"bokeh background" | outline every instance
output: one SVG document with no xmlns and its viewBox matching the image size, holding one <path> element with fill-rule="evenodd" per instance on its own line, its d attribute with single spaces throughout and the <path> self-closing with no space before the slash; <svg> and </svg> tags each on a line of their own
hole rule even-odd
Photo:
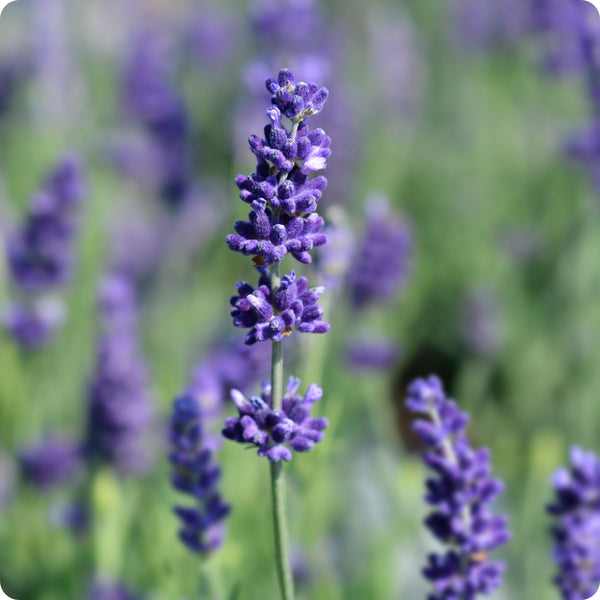
<svg viewBox="0 0 600 600">
<path fill-rule="evenodd" d="M 172 399 L 189 385 L 207 393 L 202 377 L 219 372 L 213 398 L 226 413 L 233 412 L 224 389 L 232 381 L 253 393 L 268 371 L 263 348 L 239 358 L 242 331 L 232 329 L 228 301 L 237 280 L 252 278 L 250 261 L 228 251 L 223 239 L 248 207 L 238 200 L 233 178 L 254 168 L 246 137 L 262 130 L 268 98 L 263 81 L 286 65 L 301 78 L 329 86 L 330 99 L 316 121 L 333 139 L 322 211 L 335 232 L 337 259 L 301 269 L 314 285 L 331 282 L 324 298 L 332 331 L 326 336 L 293 336 L 286 344 L 286 372 L 324 387 L 319 413 L 331 419 L 325 442 L 289 465 L 289 501 L 298 597 L 316 600 L 426 598 L 428 586 L 419 571 L 435 543 L 422 525 L 424 469 L 402 405 L 409 380 L 436 372 L 472 418 L 469 433 L 474 445 L 490 447 L 494 472 L 507 483 L 496 510 L 509 516 L 514 539 L 497 554 L 508 563 L 504 586 L 491 597 L 553 599 L 550 524 L 545 508 L 551 497 L 550 473 L 563 462 L 572 443 L 598 451 L 600 368 L 600 230 L 597 191 L 586 167 L 568 157 L 569 140 L 589 121 L 590 111 L 581 75 L 561 76 L 547 66 L 548 37 L 532 27 L 527 2 L 477 0 L 269 1 L 19 0 L 6 8 L 0 21 L 0 232 L 7 244 L 26 218 L 32 197 L 64 155 L 76 156 L 84 168 L 87 189 L 78 211 L 73 273 L 56 294 L 63 319 L 40 349 L 23 348 L 6 327 L 0 334 L 0 579 L 7 594 L 20 600 L 86 599 L 93 582 L 122 583 L 141 599 L 275 599 L 268 468 L 253 452 L 227 442 L 220 449 L 223 497 L 233 506 L 222 549 L 203 560 L 179 543 L 173 505 L 182 499 L 170 488 L 166 431 Z M 94 375 L 99 328 L 98 289 L 107 272 L 130 276 L 139 297 L 139 344 L 147 369 L 153 416 L 148 435 L 149 469 L 132 477 L 84 463 L 57 478 L 61 484 L 42 487 L 22 469 L 24 453 L 51 438 L 85 439 L 89 383 Z M 399 262 L 395 289 L 363 306 L 352 304 L 352 268 L 359 264 L 365 227 L 378 209 L 410 233 L 410 242 L 388 260 Z M 0 300 L 3 313 L 21 297 L 2 260 Z M 174 119 L 162 129 L 150 126 L 148 115 L 162 101 L 176 107 Z"/>
</svg>

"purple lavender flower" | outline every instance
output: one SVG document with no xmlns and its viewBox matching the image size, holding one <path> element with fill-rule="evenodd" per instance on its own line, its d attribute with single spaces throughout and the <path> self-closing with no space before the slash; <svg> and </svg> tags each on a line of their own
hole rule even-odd
<svg viewBox="0 0 600 600">
<path fill-rule="evenodd" d="M 78 206 L 85 195 L 85 182 L 79 160 L 73 156 L 68 156 L 60 162 L 48 176 L 41 190 L 34 196 L 28 216 L 21 229 L 8 239 L 7 250 L 8 271 L 13 285 L 20 294 L 19 302 L 13 304 L 3 318 L 5 326 L 19 345 L 25 349 L 40 348 L 48 342 L 64 320 L 64 308 L 59 298 L 50 295 L 68 281 L 73 271 L 75 234 L 77 227 Z"/>
<path fill-rule="evenodd" d="M 425 499 L 434 509 L 425 522 L 432 534 L 442 543 L 451 546 L 445 554 L 432 554 L 423 572 L 426 578 L 433 583 L 435 591 L 428 597 L 432 600 L 459 598 L 474 600 L 479 594 L 487 594 L 499 586 L 504 568 L 503 563 L 489 561 L 487 555 L 489 551 L 505 543 L 510 538 L 506 518 L 492 515 L 490 505 L 503 489 L 502 481 L 491 477 L 489 451 L 485 448 L 474 450 L 470 447 L 464 432 L 469 420 L 468 416 L 459 410 L 455 403 L 446 397 L 440 380 L 433 375 L 425 379 L 418 379 L 409 386 L 406 407 L 420 417 L 413 424 L 413 429 L 427 450 L 424 456 L 425 463 L 434 471 L 435 477 L 428 479 Z"/>
<path fill-rule="evenodd" d="M 379 371 L 387 369 L 394 365 L 397 361 L 400 354 L 398 346 L 385 338 L 364 337 L 359 339 L 351 341 L 348 345 L 346 351 L 346 361 L 352 369 L 360 371 Z"/>
<path fill-rule="evenodd" d="M 364 308 L 371 304 L 384 302 L 394 295 L 406 282 L 409 270 L 413 244 L 411 229 L 407 223 L 390 214 L 387 203 L 379 197 L 372 197 L 367 205 L 365 232 L 349 274 L 349 282 L 353 304 L 357 308 Z"/>
<path fill-rule="evenodd" d="M 592 451 L 585 451 L 578 447 L 573 447 L 570 452 L 570 464 L 568 468 L 560 468 L 554 474 L 552 482 L 556 495 L 554 500 L 548 507 L 548 511 L 557 520 L 551 529 L 555 542 L 553 557 L 559 569 L 554 581 L 559 589 L 564 600 L 580 600 L 591 597 L 596 591 L 600 582 L 600 460 Z"/>
<path fill-rule="evenodd" d="M 184 544 L 194 552 L 204 554 L 216 551 L 223 543 L 224 520 L 231 510 L 223 501 L 217 487 L 221 475 L 221 471 L 214 458 L 217 441 L 208 437 L 205 433 L 202 408 L 195 398 L 188 394 L 175 399 L 171 421 L 170 438 L 171 452 L 169 457 L 172 467 L 172 485 L 179 491 L 189 495 L 197 502 L 194 507 L 176 506 L 175 512 L 182 524 L 179 534 Z"/>
<path fill-rule="evenodd" d="M 269 272 L 263 268 L 259 268 L 261 275 L 258 289 L 245 282 L 237 282 L 238 295 L 232 296 L 230 302 L 232 306 L 231 312 L 234 326 L 250 329 L 245 339 L 246 344 L 251 345 L 259 341 L 273 340 L 278 341 L 290 334 L 295 327 L 299 332 L 324 333 L 329 330 L 329 324 L 321 320 L 324 311 L 316 302 L 324 291 L 324 287 L 308 288 L 308 281 L 304 276 L 296 280 L 295 270 L 281 278 L 280 285 L 273 295 L 271 291 Z"/>
<path fill-rule="evenodd" d="M 330 138 L 320 129 L 309 131 L 305 120 L 321 111 L 329 91 L 312 83 L 296 82 L 290 71 L 283 69 L 276 80 L 270 79 L 265 83 L 271 95 L 272 106 L 266 111 L 270 122 L 265 128 L 265 140 L 254 135 L 249 138 L 250 148 L 257 160 L 257 171 L 249 176 L 238 175 L 236 179 L 241 199 L 252 207 L 248 221 L 237 221 L 235 225 L 236 235 L 227 236 L 227 243 L 230 249 L 248 256 L 254 256 L 257 264 L 269 265 L 280 262 L 288 252 L 301 263 L 311 263 L 310 250 L 326 243 L 326 236 L 320 232 L 325 222 L 315 211 L 327 183 L 324 177 L 309 178 L 312 173 L 323 169 L 330 154 Z M 289 128 L 284 122 L 285 117 L 291 122 Z"/>
<path fill-rule="evenodd" d="M 139 33 L 135 40 L 124 71 L 123 84 L 123 99 L 126 110 L 147 132 L 155 146 L 159 157 L 159 194 L 166 203 L 172 206 L 179 206 L 185 197 L 191 180 L 191 169 L 189 149 L 190 139 L 190 129 L 188 112 L 183 100 L 175 90 L 172 82 L 173 66 L 170 61 L 165 39 L 156 31 L 149 29 Z"/>
<path fill-rule="evenodd" d="M 265 456 L 272 462 L 292 460 L 292 451 L 303 452 L 310 451 L 316 444 L 324 439 L 323 431 L 329 426 L 326 418 L 311 418 L 312 407 L 322 396 L 322 390 L 315 384 L 310 385 L 303 398 L 296 393 L 300 385 L 300 379 L 290 377 L 283 398 L 282 410 L 273 410 L 271 406 L 271 388 L 268 382 L 264 383 L 261 397 L 252 397 L 248 399 L 238 390 L 232 389 L 231 396 L 238 409 L 239 417 L 231 417 L 226 419 L 223 432 L 224 437 L 240 443 L 257 446 L 259 456 Z"/>
<path fill-rule="evenodd" d="M 42 189 L 34 196 L 29 214 L 25 223 L 21 230 L 9 240 L 7 252 L 9 270 L 14 285 L 25 293 L 44 292 L 62 285 L 68 280 L 72 270 L 74 237 L 76 229 L 77 206 L 83 198 L 85 191 L 81 165 L 73 155 L 61 161 L 48 177 Z"/>
<path fill-rule="evenodd" d="M 115 275 L 107 278 L 102 285 L 99 304 L 103 320 L 103 331 L 98 343 L 95 367 L 89 384 L 86 444 L 86 450 L 91 457 L 110 463 L 123 474 L 135 474 L 143 471 L 147 468 L 149 460 L 145 446 L 145 434 L 151 420 L 153 412 L 146 367 L 139 352 L 135 326 L 136 298 L 130 282 Z"/>
<path fill-rule="evenodd" d="M 79 444 L 66 438 L 58 437 L 51 437 L 31 447 L 24 450 L 20 453 L 19 460 L 22 475 L 25 480 L 35 486 L 42 489 L 48 489 L 72 480 L 81 467 L 81 450 Z"/>
</svg>

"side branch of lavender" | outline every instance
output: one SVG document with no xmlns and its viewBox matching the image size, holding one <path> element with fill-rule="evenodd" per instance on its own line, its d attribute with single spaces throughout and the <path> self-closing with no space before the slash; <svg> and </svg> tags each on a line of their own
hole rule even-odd
<svg viewBox="0 0 600 600">
<path fill-rule="evenodd" d="M 282 276 L 279 265 L 288 253 L 301 263 L 311 263 L 311 249 L 325 244 L 324 221 L 317 213 L 317 205 L 328 182 L 323 176 L 311 178 L 312 173 L 323 169 L 330 154 L 330 139 L 321 128 L 310 132 L 306 122 L 309 117 L 320 112 L 329 92 L 313 83 L 296 82 L 291 72 L 285 69 L 280 71 L 277 80 L 267 79 L 266 86 L 271 95 L 271 105 L 266 112 L 270 123 L 264 128 L 264 139 L 253 134 L 249 139 L 250 148 L 257 160 L 256 171 L 249 176 L 238 175 L 236 181 L 242 201 L 252 206 L 248 221 L 236 221 L 235 233 L 226 237 L 230 250 L 252 257 L 259 272 L 258 287 L 242 281 L 237 284 L 238 294 L 231 298 L 233 325 L 250 330 L 245 339 L 246 344 L 272 340 L 271 383 L 263 389 L 262 398 L 254 397 L 247 399 L 237 390 L 232 390 L 232 397 L 238 409 L 239 417 L 226 419 L 223 435 L 228 439 L 257 446 L 259 456 L 266 456 L 271 463 L 271 473 L 276 559 L 282 600 L 293 600 L 294 594 L 288 544 L 284 471 L 281 461 L 291 461 L 293 450 L 301 452 L 311 450 L 323 437 L 323 431 L 328 425 L 326 419 L 310 418 L 311 407 L 321 396 L 321 390 L 315 385 L 310 386 L 303 399 L 295 395 L 300 381 L 292 377 L 283 395 L 283 355 L 282 340 L 296 330 L 307 333 L 325 333 L 330 326 L 322 320 L 323 309 L 316 303 L 325 288 L 309 288 L 305 277 L 297 279 L 294 270 Z"/>
<path fill-rule="evenodd" d="M 435 592 L 428 596 L 429 600 L 442 600 L 452 598 L 463 600 L 473 600 L 480 595 L 488 594 L 500 585 L 504 563 L 488 561 L 488 552 L 508 541 L 510 535 L 505 517 L 493 515 L 489 506 L 503 489 L 503 482 L 491 477 L 490 454 L 486 448 L 471 449 L 464 432 L 469 421 L 468 415 L 460 411 L 454 402 L 446 397 L 441 381 L 434 376 L 412 382 L 406 402 L 407 408 L 420 417 L 413 422 L 413 430 L 427 450 L 423 461 L 435 472 L 435 477 L 428 479 L 425 499 L 434 509 L 425 522 L 432 534 L 450 549 L 443 555 L 435 554 L 429 555 L 429 563 L 423 570 L 424 576 L 434 584 Z"/>
</svg>

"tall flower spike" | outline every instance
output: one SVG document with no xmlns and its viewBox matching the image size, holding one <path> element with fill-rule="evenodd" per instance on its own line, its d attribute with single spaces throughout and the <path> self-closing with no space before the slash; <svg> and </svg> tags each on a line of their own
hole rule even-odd
<svg viewBox="0 0 600 600">
<path fill-rule="evenodd" d="M 258 448 L 258 455 L 267 457 L 271 462 L 292 460 L 292 451 L 303 452 L 310 451 L 316 444 L 324 439 L 323 431 L 328 427 L 328 419 L 311 417 L 312 406 L 322 397 L 322 390 L 315 384 L 310 385 L 303 397 L 296 394 L 300 384 L 298 379 L 291 377 L 288 382 L 283 400 L 282 409 L 273 409 L 271 402 L 271 388 L 268 383 L 263 386 L 262 396 L 247 398 L 238 390 L 232 390 L 231 396 L 238 409 L 239 417 L 226 419 L 223 435 L 227 438 L 243 444 L 253 445 Z"/>
<path fill-rule="evenodd" d="M 406 405 L 410 411 L 422 417 L 414 421 L 413 429 L 427 450 L 423 459 L 436 475 L 427 480 L 426 502 L 435 508 L 424 522 L 435 537 L 449 548 L 445 554 L 432 554 L 422 574 L 434 585 L 435 592 L 427 597 L 431 600 L 463 599 L 473 600 L 480 595 L 489 593 L 500 585 L 505 564 L 488 560 L 488 552 L 506 542 L 510 538 L 506 518 L 492 515 L 490 505 L 503 489 L 502 481 L 491 477 L 490 454 L 486 448 L 474 450 L 470 446 L 464 432 L 469 420 L 468 416 L 459 410 L 455 403 L 446 397 L 440 380 L 433 375 L 425 379 L 419 379 L 410 384 Z"/>
<path fill-rule="evenodd" d="M 137 311 L 135 295 L 130 282 L 119 276 L 114 275 L 106 278 L 101 288 L 99 303 L 102 320 L 102 333 L 99 339 L 95 367 L 89 384 L 86 444 L 86 452 L 94 458 L 112 464 L 121 474 L 132 475 L 145 471 L 149 461 L 146 446 L 146 433 L 152 418 L 153 410 L 146 367 L 139 351 L 135 324 Z"/>
<path fill-rule="evenodd" d="M 389 300 L 405 283 L 408 276 L 413 245 L 411 228 L 408 224 L 390 214 L 386 200 L 379 197 L 372 197 L 367 203 L 366 222 L 363 238 L 349 273 L 349 282 L 352 302 L 356 308 L 362 308 Z"/>
<path fill-rule="evenodd" d="M 192 507 L 179 506 L 174 509 L 182 524 L 179 534 L 182 541 L 192 551 L 202 554 L 213 552 L 219 548 L 223 541 L 224 520 L 231 508 L 223 502 L 217 486 L 222 472 L 214 460 L 215 448 L 217 441 L 207 436 L 204 427 L 202 410 L 198 401 L 190 395 L 184 395 L 174 400 L 170 431 L 170 460 L 172 467 L 172 484 L 178 491 L 190 495 L 196 502 L 196 506 Z"/>
<path fill-rule="evenodd" d="M 25 223 L 9 240 L 7 248 L 8 270 L 13 286 L 19 292 L 19 301 L 10 307 L 4 317 L 4 325 L 19 345 L 25 349 L 35 349 L 44 346 L 64 321 L 64 307 L 60 298 L 53 295 L 57 289 L 66 284 L 73 272 L 75 235 L 77 230 L 78 207 L 85 194 L 85 182 L 79 160 L 73 156 L 68 156 L 60 162 L 48 176 L 43 186 L 34 196 Z"/>
<path fill-rule="evenodd" d="M 553 501 L 548 507 L 548 511 L 556 520 L 550 531 L 555 541 L 553 557 L 559 571 L 554 580 L 564 600 L 580 600 L 591 597 L 596 591 L 600 582 L 600 460 L 592 451 L 585 451 L 578 447 L 573 447 L 570 452 L 570 465 L 559 469 L 553 474 L 552 483 L 556 494 Z"/>
</svg>

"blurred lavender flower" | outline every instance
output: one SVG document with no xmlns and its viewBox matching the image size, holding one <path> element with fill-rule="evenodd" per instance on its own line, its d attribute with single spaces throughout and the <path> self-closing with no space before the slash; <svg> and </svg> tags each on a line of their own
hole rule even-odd
<svg viewBox="0 0 600 600">
<path fill-rule="evenodd" d="M 50 174 L 41 190 L 34 196 L 29 214 L 25 223 L 21 230 L 9 240 L 7 252 L 9 269 L 14 285 L 24 292 L 42 292 L 64 284 L 71 274 L 73 258 L 73 249 L 77 218 L 77 206 L 82 200 L 85 193 L 85 185 L 80 162 L 75 156 L 69 156 L 61 161 Z"/>
<path fill-rule="evenodd" d="M 63 437 L 50 437 L 36 445 L 25 449 L 20 453 L 19 460 L 21 472 L 24 480 L 41 489 L 48 489 L 72 480 L 81 467 L 81 449 L 78 443 Z"/>
<path fill-rule="evenodd" d="M 48 176 L 41 190 L 34 196 L 28 216 L 22 228 L 9 237 L 6 254 L 9 274 L 13 285 L 19 293 L 19 302 L 12 305 L 4 316 L 4 324 L 20 347 L 27 349 L 38 348 L 46 344 L 64 320 L 64 308 L 60 299 L 49 294 L 62 286 L 70 279 L 73 269 L 75 236 L 77 229 L 78 206 L 83 199 L 86 187 L 80 162 L 75 156 L 68 156 L 61 161 Z"/>
<path fill-rule="evenodd" d="M 197 16 L 193 17 L 187 36 L 191 54 L 200 67 L 215 73 L 219 70 L 227 67 L 235 55 L 240 34 L 239 24 L 235 16 L 227 12 L 213 2 L 213 4 L 201 6 L 198 10 Z"/>
<path fill-rule="evenodd" d="M 364 371 L 375 371 L 386 370 L 396 363 L 400 355 L 400 351 L 397 345 L 384 338 L 363 337 L 359 339 L 350 341 L 347 346 L 346 351 L 346 362 L 353 370 Z"/>
<path fill-rule="evenodd" d="M 210 438 L 206 435 L 202 408 L 195 398 L 188 394 L 175 399 L 171 418 L 170 441 L 171 451 L 169 457 L 172 467 L 172 483 L 176 490 L 191 496 L 197 502 L 194 507 L 176 506 L 175 511 L 182 524 L 179 534 L 184 544 L 193 551 L 202 554 L 216 551 L 223 544 L 224 520 L 231 510 L 223 501 L 217 487 L 221 475 L 221 471 L 214 458 L 218 440 Z"/>
<path fill-rule="evenodd" d="M 145 471 L 149 465 L 145 436 L 153 415 L 152 400 L 150 395 L 147 369 L 139 352 L 136 331 L 137 313 L 136 294 L 130 282 L 122 277 L 113 274 L 105 279 L 101 288 L 99 303 L 102 320 L 102 333 L 98 342 L 95 368 L 89 384 L 86 442 L 85 449 L 90 457 L 112 464 L 123 475 L 133 475 Z"/>
<path fill-rule="evenodd" d="M 408 16 L 401 11 L 390 9 L 384 11 L 380 10 L 371 11 L 368 31 L 369 59 L 370 71 L 376 79 L 377 93 L 373 99 L 378 105 L 381 111 L 380 115 L 385 121 L 388 128 L 391 122 L 399 121 L 408 122 L 410 116 L 422 107 L 425 94 L 426 78 L 426 67 L 419 37 L 416 30 Z"/>
<path fill-rule="evenodd" d="M 261 397 L 252 397 L 248 399 L 238 390 L 232 389 L 231 396 L 239 411 L 239 418 L 230 417 L 226 419 L 223 434 L 226 438 L 244 444 L 250 444 L 258 447 L 258 456 L 265 456 L 272 462 L 292 460 L 292 451 L 303 452 L 310 451 L 316 444 L 324 439 L 323 430 L 329 426 L 326 418 L 311 418 L 312 405 L 322 398 L 322 390 L 315 384 L 310 385 L 303 398 L 296 393 L 300 385 L 299 379 L 290 376 L 283 398 L 282 410 L 273 410 L 271 406 L 271 388 L 268 382 L 264 383 Z"/>
<path fill-rule="evenodd" d="M 568 468 L 559 468 L 551 479 L 556 495 L 554 500 L 548 507 L 548 511 L 557 520 L 551 529 L 555 542 L 553 557 L 559 570 L 554 580 L 564 600 L 580 600 L 591 597 L 596 591 L 600 582 L 600 460 L 592 451 L 585 451 L 578 447 L 573 447 L 570 452 L 570 464 Z"/>
<path fill-rule="evenodd" d="M 348 276 L 353 306 L 359 309 L 388 300 L 405 284 L 408 277 L 413 246 L 411 226 L 390 213 L 387 203 L 382 197 L 374 196 L 368 200 L 366 212 L 366 223 L 362 241 L 357 252 Z"/>
<path fill-rule="evenodd" d="M 504 567 L 503 563 L 489 561 L 486 553 L 506 542 L 510 536 L 505 518 L 494 516 L 489 506 L 504 488 L 502 482 L 491 477 L 490 454 L 486 448 L 472 450 L 464 433 L 469 420 L 445 394 L 440 380 L 433 375 L 425 379 L 418 379 L 409 386 L 406 407 L 420 417 L 413 424 L 413 430 L 428 450 L 424 456 L 425 463 L 434 471 L 436 477 L 428 479 L 425 500 L 435 508 L 424 522 L 437 539 L 451 548 L 444 554 L 429 555 L 429 563 L 423 570 L 424 576 L 434 584 L 435 592 L 429 595 L 430 600 L 441 600 L 451 598 L 475 598 L 481 594 L 488 594 L 500 585 Z"/>
<path fill-rule="evenodd" d="M 169 56 L 168 43 L 158 30 L 148 29 L 139 33 L 135 38 L 123 73 L 123 103 L 129 115 L 146 130 L 156 149 L 158 157 L 159 185 L 159 196 L 170 206 L 179 206 L 185 198 L 191 177 L 191 168 L 189 151 L 190 137 L 189 115 L 182 98 L 177 92 L 172 81 L 174 68 Z"/>
<path fill-rule="evenodd" d="M 475 288 L 468 291 L 464 298 L 460 320 L 460 336 L 465 346 L 470 353 L 481 358 L 489 358 L 498 351 L 503 341 L 503 323 L 497 296 L 490 290 L 482 288 Z"/>
<path fill-rule="evenodd" d="M 122 584 L 102 582 L 104 583 L 95 583 L 92 587 L 87 597 L 87 600 L 140 600 L 139 596 L 133 594 L 129 591 Z"/>
<path fill-rule="evenodd" d="M 469 48 L 488 48 L 492 46 L 508 46 L 515 43 L 529 31 L 531 26 L 531 15 L 529 0 L 525 2 L 518 0 L 505 0 L 501 3 L 489 2 L 485 0 L 457 0 L 454 10 L 455 14 L 454 18 L 457 40 Z"/>
</svg>

